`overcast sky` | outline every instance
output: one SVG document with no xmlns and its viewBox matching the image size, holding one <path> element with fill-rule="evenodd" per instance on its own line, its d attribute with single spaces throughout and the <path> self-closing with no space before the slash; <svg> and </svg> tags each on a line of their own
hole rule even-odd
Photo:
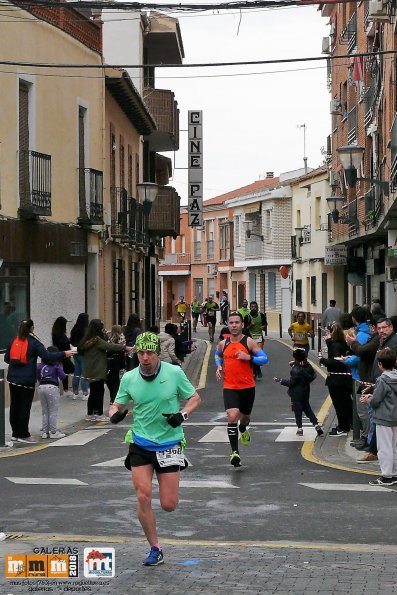
<svg viewBox="0 0 397 595">
<path fill-rule="evenodd" d="M 272 171 L 276 174 L 303 167 L 303 129 L 299 125 L 306 123 L 306 151 L 309 166 L 316 167 L 322 163 L 321 150 L 330 131 L 329 96 L 326 81 L 326 61 L 289 64 L 191 69 L 157 69 L 156 87 L 174 90 L 180 111 L 180 129 L 187 130 L 187 110 L 203 110 L 204 162 L 204 200 L 251 183 Z M 185 52 L 185 63 L 220 62 L 279 59 L 321 56 L 322 37 L 328 35 L 327 21 L 315 7 L 303 7 L 239 12 L 173 14 L 179 19 Z M 171 184 L 176 187 L 183 204 L 187 204 L 187 169 L 176 169 Z M 175 168 L 187 168 L 187 132 L 182 130 L 180 137 L 180 149 L 175 155 Z"/>
</svg>

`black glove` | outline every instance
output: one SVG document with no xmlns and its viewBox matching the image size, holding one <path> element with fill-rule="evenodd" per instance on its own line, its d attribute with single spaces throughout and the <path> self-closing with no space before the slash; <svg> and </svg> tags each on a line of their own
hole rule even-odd
<svg viewBox="0 0 397 595">
<path fill-rule="evenodd" d="M 110 418 L 110 422 L 114 424 L 116 424 L 122 421 L 126 416 L 128 412 L 128 409 L 123 410 L 125 411 L 118 411 L 113 414 Z"/>
<path fill-rule="evenodd" d="M 177 413 L 172 413 L 174 414 L 168 413 L 163 413 L 162 415 L 167 418 L 167 423 L 173 427 L 174 428 L 178 427 L 179 426 L 183 423 L 184 419 L 183 414 L 179 412 Z"/>
</svg>

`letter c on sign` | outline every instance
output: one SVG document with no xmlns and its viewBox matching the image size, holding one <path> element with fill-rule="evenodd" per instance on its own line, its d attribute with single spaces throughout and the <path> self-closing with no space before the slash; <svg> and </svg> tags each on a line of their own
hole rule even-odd
<svg viewBox="0 0 397 595">
<path fill-rule="evenodd" d="M 279 269 L 280 274 L 283 279 L 287 279 L 289 270 L 288 266 L 282 265 Z"/>
</svg>

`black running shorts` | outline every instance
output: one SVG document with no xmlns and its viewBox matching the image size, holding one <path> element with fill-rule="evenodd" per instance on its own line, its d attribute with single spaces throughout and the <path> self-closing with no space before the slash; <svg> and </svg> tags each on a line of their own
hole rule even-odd
<svg viewBox="0 0 397 595">
<path fill-rule="evenodd" d="M 148 465 L 152 465 L 154 469 L 157 473 L 175 473 L 189 466 L 185 458 L 185 467 L 180 467 L 177 465 L 173 465 L 166 467 L 160 467 L 156 457 L 156 452 L 146 450 L 133 443 L 129 447 L 129 451 L 124 463 L 125 467 L 129 470 L 132 468 Z"/>
<path fill-rule="evenodd" d="M 208 316 L 207 314 L 207 322 L 212 324 L 215 328 L 216 324 L 216 316 Z"/>
<path fill-rule="evenodd" d="M 227 388 L 223 389 L 223 394 L 225 410 L 233 408 L 238 408 L 242 414 L 248 415 L 251 413 L 253 406 L 255 398 L 255 386 L 250 388 L 242 389 L 231 389 Z"/>
</svg>

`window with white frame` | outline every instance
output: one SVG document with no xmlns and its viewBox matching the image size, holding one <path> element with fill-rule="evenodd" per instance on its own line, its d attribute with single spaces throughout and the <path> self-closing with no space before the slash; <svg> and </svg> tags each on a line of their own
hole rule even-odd
<svg viewBox="0 0 397 595">
<path fill-rule="evenodd" d="M 234 217 L 234 237 L 236 247 L 241 245 L 241 215 L 238 215 Z"/>
<path fill-rule="evenodd" d="M 273 239 L 273 235 L 272 226 L 273 228 L 272 219 L 272 209 L 266 209 L 264 212 L 264 231 L 265 241 L 270 243 Z"/>
</svg>

